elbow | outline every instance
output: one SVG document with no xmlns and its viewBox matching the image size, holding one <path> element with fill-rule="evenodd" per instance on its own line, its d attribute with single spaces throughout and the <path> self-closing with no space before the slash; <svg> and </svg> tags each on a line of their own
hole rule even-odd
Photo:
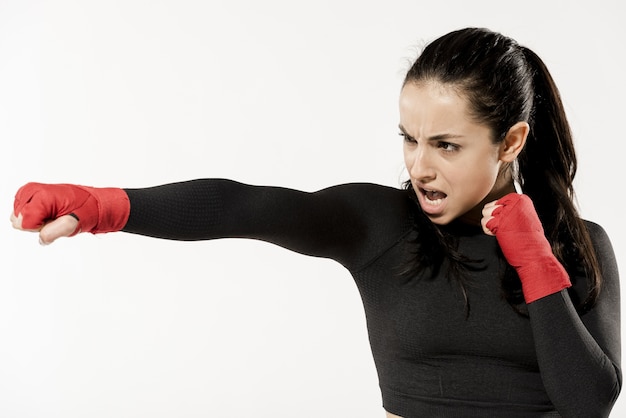
<svg viewBox="0 0 626 418">
<path fill-rule="evenodd" d="M 610 410 L 616 402 L 621 391 L 622 385 L 622 375 L 621 370 L 619 366 L 613 363 L 613 365 L 615 372 L 615 379 L 611 393 L 612 397 L 611 395 Z"/>
<path fill-rule="evenodd" d="M 561 398 L 559 402 L 554 402 L 557 409 L 561 416 L 569 418 L 604 418 L 609 417 L 621 391 L 622 381 L 622 375 L 619 367 L 613 365 L 613 372 L 610 376 L 597 380 L 593 384 L 587 385 L 583 381 L 578 386 L 582 391 L 576 396 Z"/>
</svg>

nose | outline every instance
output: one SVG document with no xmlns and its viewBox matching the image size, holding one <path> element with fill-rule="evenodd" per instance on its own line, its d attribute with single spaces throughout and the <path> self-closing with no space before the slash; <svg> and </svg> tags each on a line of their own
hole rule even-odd
<svg viewBox="0 0 626 418">
<path fill-rule="evenodd" d="M 408 153 L 406 163 L 408 172 L 411 178 L 411 179 L 426 183 L 435 179 L 436 173 L 432 156 L 427 148 L 423 146 L 416 147 Z"/>
</svg>

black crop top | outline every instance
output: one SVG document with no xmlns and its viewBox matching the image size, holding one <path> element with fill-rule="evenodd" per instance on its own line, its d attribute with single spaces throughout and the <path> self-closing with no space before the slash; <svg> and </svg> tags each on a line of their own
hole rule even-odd
<svg viewBox="0 0 626 418">
<path fill-rule="evenodd" d="M 471 314 L 466 315 L 464 298 L 457 283 L 442 275 L 401 281 L 398 271 L 406 260 L 409 236 L 416 232 L 412 217 L 415 206 L 406 191 L 372 184 L 351 184 L 337 186 L 311 193 L 275 187 L 252 186 L 221 179 L 203 179 L 142 189 L 126 189 L 131 203 L 131 215 L 123 231 L 172 240 L 200 240 L 235 237 L 263 240 L 303 254 L 334 259 L 350 271 L 358 287 L 364 306 L 370 343 L 378 375 L 384 409 L 401 417 L 607 417 L 621 389 L 620 354 L 620 317 L 618 271 L 610 242 L 601 226 L 587 222 L 603 273 L 603 288 L 596 306 L 580 317 L 574 309 L 568 292 L 585 292 L 585 278 L 574 280 L 574 288 L 551 295 L 528 305 L 529 318 L 517 314 L 503 297 L 500 283 L 505 261 L 498 255 L 496 238 L 484 234 L 480 228 L 452 224 L 448 229 L 459 237 L 459 250 L 472 259 L 482 260 L 482 269 L 471 274 L 467 292 L 471 305 Z"/>
</svg>

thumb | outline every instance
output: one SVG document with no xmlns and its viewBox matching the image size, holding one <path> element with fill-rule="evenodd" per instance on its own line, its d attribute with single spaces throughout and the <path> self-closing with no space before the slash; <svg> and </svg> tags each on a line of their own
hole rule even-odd
<svg viewBox="0 0 626 418">
<path fill-rule="evenodd" d="M 81 231 L 77 231 L 78 221 L 73 215 L 64 215 L 44 225 L 39 232 L 39 240 L 42 245 L 47 245 L 53 243 L 57 238 L 70 236 Z"/>
</svg>

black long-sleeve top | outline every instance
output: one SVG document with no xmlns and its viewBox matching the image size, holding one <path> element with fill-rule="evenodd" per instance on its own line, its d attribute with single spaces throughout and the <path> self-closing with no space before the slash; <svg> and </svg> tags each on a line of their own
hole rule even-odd
<svg viewBox="0 0 626 418">
<path fill-rule="evenodd" d="M 496 238 L 484 234 L 480 228 L 455 223 L 445 228 L 459 238 L 459 251 L 471 259 L 481 260 L 482 268 L 471 272 L 466 289 L 472 312 L 467 316 L 465 300 L 457 282 L 447 277 L 445 268 L 435 277 L 417 272 L 415 280 L 401 279 L 400 271 L 406 263 L 409 243 L 417 232 L 413 218 L 416 208 L 406 191 L 372 184 L 351 184 L 337 186 L 311 193 L 275 187 L 250 186 L 228 180 L 204 179 L 140 189 L 126 189 L 131 203 L 131 214 L 123 231 L 173 240 L 203 240 L 227 237 L 263 240 L 303 254 L 334 259 L 348 269 L 357 284 L 364 306 L 370 343 L 378 375 L 384 409 L 401 417 L 607 417 L 621 389 L 619 281 L 615 257 L 608 237 L 600 226 L 586 221 L 601 266 L 603 286 L 598 302 L 589 312 L 579 316 L 572 304 L 571 294 L 585 295 L 585 277 L 572 277 L 573 288 L 543 298 L 528 305 L 528 317 L 518 314 L 503 297 L 501 279 L 506 263 L 499 254 Z"/>
</svg>

